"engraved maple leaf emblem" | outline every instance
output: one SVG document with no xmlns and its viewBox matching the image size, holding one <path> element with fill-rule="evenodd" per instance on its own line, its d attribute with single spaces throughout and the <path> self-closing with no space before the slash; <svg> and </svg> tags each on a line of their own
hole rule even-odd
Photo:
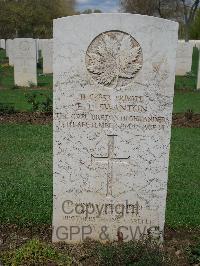
<svg viewBox="0 0 200 266">
<path fill-rule="evenodd" d="M 141 47 L 138 45 L 134 45 L 130 35 L 124 34 L 115 35 L 114 38 L 107 34 L 103 33 L 100 40 L 99 39 L 98 45 L 95 51 L 93 50 L 87 52 L 88 60 L 87 68 L 90 73 L 94 74 L 95 78 L 97 82 L 103 85 L 108 86 L 112 85 L 117 86 L 119 79 L 130 79 L 134 78 L 136 73 L 140 70 L 142 66 L 141 59 Z"/>
</svg>

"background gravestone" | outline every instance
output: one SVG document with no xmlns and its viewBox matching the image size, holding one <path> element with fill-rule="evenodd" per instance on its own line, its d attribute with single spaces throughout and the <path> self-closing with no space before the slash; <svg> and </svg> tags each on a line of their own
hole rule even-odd
<svg viewBox="0 0 200 266">
<path fill-rule="evenodd" d="M 14 65 L 14 54 L 13 43 L 14 41 L 10 39 L 9 38 L 6 42 L 6 54 L 9 59 L 9 65 L 12 66 Z"/>
<path fill-rule="evenodd" d="M 126 240 L 138 239 L 141 234 L 145 235 L 152 234 L 160 237 L 164 228 L 171 126 L 171 121 L 174 90 L 176 54 L 178 35 L 178 24 L 171 21 L 146 16 L 126 14 L 95 14 L 61 18 L 54 21 L 54 186 L 53 241 L 61 241 L 74 242 L 82 241 L 86 236 L 98 240 L 116 240 L 117 236 Z"/>
<path fill-rule="evenodd" d="M 9 50 L 8 52 L 9 48 L 9 39 L 7 39 L 6 42 L 6 54 L 7 58 L 8 56 Z"/>
<path fill-rule="evenodd" d="M 193 47 L 196 47 L 200 49 L 200 40 L 188 40 L 190 41 L 188 42 L 193 44 Z"/>
<path fill-rule="evenodd" d="M 53 73 L 53 40 L 51 39 L 46 39 L 48 40 L 43 40 L 42 44 L 42 48 L 43 64 L 43 72 L 44 74 L 48 74 Z"/>
<path fill-rule="evenodd" d="M 19 38 L 14 40 L 15 53 L 14 64 L 14 75 L 15 85 L 20 86 L 26 86 L 37 85 L 37 75 L 36 54 L 36 43 L 34 39 L 28 38 Z"/>
<path fill-rule="evenodd" d="M 189 72 L 191 71 L 192 64 L 192 60 L 193 48 L 194 44 L 189 42 L 178 42 L 177 56 L 176 69 L 176 75 L 184 76 L 185 75 Z"/>
<path fill-rule="evenodd" d="M 5 41 L 6 40 L 2 39 L 0 41 L 0 48 L 5 49 Z"/>
<path fill-rule="evenodd" d="M 48 39 L 38 39 L 38 48 L 41 52 L 42 51 L 43 43 Z"/>
</svg>

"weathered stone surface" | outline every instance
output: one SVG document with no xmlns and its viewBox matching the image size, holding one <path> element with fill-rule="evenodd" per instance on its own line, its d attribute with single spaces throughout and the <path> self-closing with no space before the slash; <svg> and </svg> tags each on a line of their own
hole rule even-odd
<svg viewBox="0 0 200 266">
<path fill-rule="evenodd" d="M 176 75 L 184 76 L 185 75 L 189 72 L 191 71 L 192 61 L 193 45 L 194 47 L 193 43 L 180 41 L 178 43 L 177 55 L 176 70 Z"/>
<path fill-rule="evenodd" d="M 6 56 L 8 57 L 9 50 L 8 52 L 9 48 L 8 50 L 9 47 L 8 42 L 9 44 L 8 40 L 9 41 L 7 38 L 6 43 Z"/>
<path fill-rule="evenodd" d="M 53 73 L 53 40 L 51 39 L 47 39 L 49 40 L 43 40 L 42 44 L 42 48 L 43 64 L 43 72 L 44 74 L 48 74 Z"/>
<path fill-rule="evenodd" d="M 188 42 L 192 43 L 193 47 L 196 47 L 200 49 L 200 40 L 191 40 Z"/>
<path fill-rule="evenodd" d="M 12 66 L 14 65 L 14 53 L 13 44 L 14 40 L 10 39 L 9 38 L 6 42 L 6 52 L 7 56 L 9 59 L 9 65 Z"/>
<path fill-rule="evenodd" d="M 195 44 L 198 49 L 200 49 L 200 40 L 196 40 Z"/>
<path fill-rule="evenodd" d="M 1 39 L 0 42 L 0 48 L 5 49 L 5 39 Z"/>
<path fill-rule="evenodd" d="M 36 46 L 36 42 L 34 39 L 28 38 L 18 38 L 14 40 L 15 55 L 14 60 L 14 76 L 15 84 L 19 86 L 31 86 L 32 84 L 36 85 L 37 83 L 37 77 Z"/>
<path fill-rule="evenodd" d="M 42 51 L 43 43 L 48 39 L 39 39 L 38 42 L 38 48 L 41 52 Z"/>
<path fill-rule="evenodd" d="M 61 241 L 74 242 L 82 241 L 86 236 L 98 240 L 115 240 L 122 237 L 126 241 L 139 238 L 141 233 L 145 235 L 151 233 L 160 236 L 164 228 L 171 126 L 172 107 L 173 103 L 178 24 L 171 21 L 146 16 L 126 14 L 92 14 L 62 18 L 54 21 L 54 190 L 53 241 Z"/>
</svg>

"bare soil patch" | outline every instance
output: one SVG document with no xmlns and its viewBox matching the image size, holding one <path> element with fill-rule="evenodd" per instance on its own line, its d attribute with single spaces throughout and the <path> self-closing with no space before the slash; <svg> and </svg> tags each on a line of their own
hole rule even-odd
<svg viewBox="0 0 200 266">
<path fill-rule="evenodd" d="M 0 124 L 22 124 L 34 124 L 43 125 L 52 124 L 53 120 L 53 115 L 50 113 L 46 113 L 28 112 L 17 112 L 19 113 L 10 114 L 6 114 L 0 115 Z"/>
<path fill-rule="evenodd" d="M 52 228 L 48 225 L 44 225 L 31 227 L 20 227 L 16 225 L 0 225 L 0 252 L 10 251 L 14 249 L 18 248 L 33 238 L 38 239 L 53 246 L 55 248 L 62 251 L 66 249 L 66 252 L 71 254 L 76 260 L 80 262 L 84 258 L 86 258 L 87 263 L 83 263 L 82 265 L 95 265 L 95 258 L 87 256 L 90 254 L 91 245 L 96 245 L 97 243 L 89 240 L 84 243 L 76 245 L 71 245 L 62 243 L 52 244 L 51 242 Z M 193 230 L 185 229 L 176 230 L 169 228 L 165 228 L 165 241 L 163 247 L 166 253 L 172 257 L 174 261 L 176 266 L 187 266 L 192 265 L 188 260 L 186 249 L 190 246 L 196 244 L 196 239 L 199 234 L 200 236 L 200 229 Z"/>
<path fill-rule="evenodd" d="M 52 124 L 53 120 L 53 116 L 51 113 L 47 113 L 27 112 L 17 112 L 19 113 L 10 114 L 6 114 L 0 115 L 0 124 L 9 124 L 7 123 L 14 124 L 36 124 L 43 125 Z M 200 128 L 200 114 L 186 113 L 176 113 L 178 114 L 173 114 L 173 122 L 172 126 L 174 127 L 195 128 Z"/>
<path fill-rule="evenodd" d="M 175 127 L 193 128 L 200 128 L 200 114 L 186 113 L 176 113 L 178 114 L 173 114 L 173 121 L 172 126 Z"/>
</svg>

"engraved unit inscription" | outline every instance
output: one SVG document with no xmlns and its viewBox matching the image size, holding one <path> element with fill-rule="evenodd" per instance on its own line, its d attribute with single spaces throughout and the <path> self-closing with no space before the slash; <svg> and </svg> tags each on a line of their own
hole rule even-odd
<svg viewBox="0 0 200 266">
<path fill-rule="evenodd" d="M 87 69 L 92 76 L 93 79 L 98 83 L 105 86 L 111 87 L 124 86 L 128 84 L 133 80 L 135 76 L 142 67 L 142 63 L 143 59 L 141 46 L 139 44 L 132 36 L 124 32 L 118 31 L 109 31 L 101 34 L 94 39 L 88 48 L 86 55 L 86 63 Z"/>
</svg>

